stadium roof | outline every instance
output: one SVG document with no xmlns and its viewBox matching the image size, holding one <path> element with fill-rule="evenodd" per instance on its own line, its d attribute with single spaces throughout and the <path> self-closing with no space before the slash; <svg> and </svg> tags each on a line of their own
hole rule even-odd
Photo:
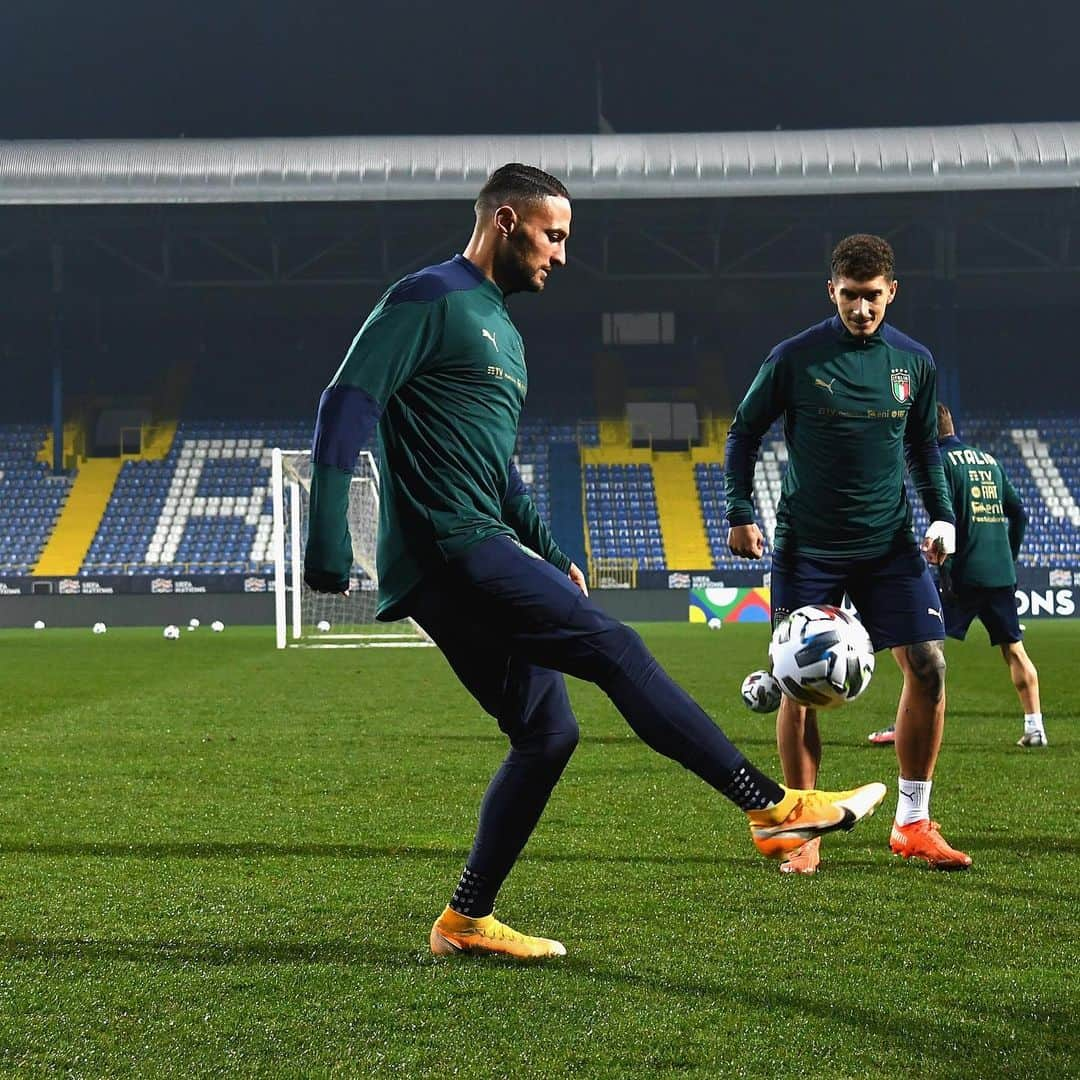
<svg viewBox="0 0 1080 1080">
<path fill-rule="evenodd" d="M 0 141 L 0 204 L 240 203 L 472 199 L 491 169 L 512 159 L 536 164 L 564 178 L 575 199 L 722 197 L 1080 187 L 1080 123 L 1034 123 L 972 126 L 702 134 L 359 137 L 192 140 Z"/>
</svg>

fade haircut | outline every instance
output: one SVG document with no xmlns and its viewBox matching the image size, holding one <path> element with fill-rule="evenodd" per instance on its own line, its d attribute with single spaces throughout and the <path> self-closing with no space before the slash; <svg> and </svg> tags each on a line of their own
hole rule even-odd
<svg viewBox="0 0 1080 1080">
<path fill-rule="evenodd" d="M 952 415 L 950 409 L 944 404 L 939 401 L 937 404 L 937 427 L 939 436 L 950 435 L 955 435 L 955 427 Z"/>
<path fill-rule="evenodd" d="M 503 165 L 494 171 L 483 186 L 476 201 L 476 211 L 490 210 L 505 204 L 535 203 L 552 196 L 570 199 L 569 192 L 561 181 L 554 176 L 536 167 L 514 162 Z"/>
<path fill-rule="evenodd" d="M 832 281 L 847 278 L 857 281 L 868 281 L 882 275 L 891 282 L 894 277 L 895 259 L 893 250 L 887 241 L 878 236 L 870 234 L 854 234 L 843 239 L 836 246 L 832 254 L 830 268 Z"/>
</svg>

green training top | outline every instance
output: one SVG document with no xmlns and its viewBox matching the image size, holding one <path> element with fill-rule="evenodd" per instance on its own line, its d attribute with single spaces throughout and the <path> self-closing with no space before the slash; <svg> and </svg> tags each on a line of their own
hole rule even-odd
<svg viewBox="0 0 1080 1080">
<path fill-rule="evenodd" d="M 466 258 L 458 257 L 412 274 L 391 287 L 367 318 L 320 402 L 313 449 L 314 467 L 305 569 L 346 581 L 353 560 L 345 521 L 350 478 L 356 457 L 378 417 L 378 450 L 381 480 L 377 565 L 379 581 L 378 618 L 400 618 L 402 601 L 424 576 L 478 542 L 496 535 L 509 535 L 565 572 L 571 565 L 540 518 L 511 460 L 528 384 L 522 339 L 510 318 L 502 291 Z"/>
<path fill-rule="evenodd" d="M 1023 539 L 1027 517 L 1020 500 L 1001 466 L 991 454 L 967 445 L 954 435 L 940 439 L 943 462 L 957 521 L 957 552 L 948 560 L 953 588 L 974 587 L 1007 587 L 1016 585 L 1015 562 Z"/>
<path fill-rule="evenodd" d="M 766 359 L 736 413 L 727 441 L 725 468 L 728 520 L 733 527 L 754 522 L 752 497 L 754 469 L 760 441 L 774 420 L 782 415 L 789 458 L 777 514 L 776 549 L 834 560 L 873 558 L 913 542 L 912 515 L 904 484 L 905 453 L 917 489 L 932 520 L 954 521 L 936 439 L 936 367 L 927 348 L 886 324 L 865 339 L 850 335 L 837 315 L 776 346 Z"/>
</svg>

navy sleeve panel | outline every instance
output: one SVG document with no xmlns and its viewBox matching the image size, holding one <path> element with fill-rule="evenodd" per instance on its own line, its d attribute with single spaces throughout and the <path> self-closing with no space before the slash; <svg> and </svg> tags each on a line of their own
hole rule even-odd
<svg viewBox="0 0 1080 1080">
<path fill-rule="evenodd" d="M 733 425 L 729 430 L 725 446 L 724 469 L 727 482 L 727 506 L 726 515 L 731 526 L 735 527 L 753 523 L 754 519 L 751 498 L 753 475 L 763 435 L 737 430 Z"/>
<path fill-rule="evenodd" d="M 377 401 L 361 388 L 337 383 L 324 390 L 319 403 L 312 446 L 312 459 L 315 464 L 333 466 L 351 475 L 360 449 L 370 441 L 382 410 Z"/>
<path fill-rule="evenodd" d="M 922 357 L 926 364 L 925 374 L 909 412 L 904 434 L 904 452 L 908 469 L 931 521 L 942 521 L 955 524 L 955 518 L 937 436 L 937 382 L 936 367 L 931 353 L 926 347 L 894 328 L 885 326 L 882 337 L 892 346 Z"/>
<path fill-rule="evenodd" d="M 767 359 L 788 356 L 803 349 L 816 347 L 824 342 L 831 342 L 835 340 L 836 336 L 844 333 L 843 325 L 838 316 L 833 316 L 809 327 L 792 337 L 782 341 L 775 346 Z"/>
<path fill-rule="evenodd" d="M 390 305 L 405 302 L 425 302 L 439 299 L 452 292 L 469 291 L 485 281 L 483 273 L 462 255 L 456 255 L 451 260 L 425 268 L 400 280 L 386 293 L 385 302 Z"/>
<path fill-rule="evenodd" d="M 883 340 L 891 347 L 922 356 L 934 366 L 934 361 L 931 351 L 924 345 L 887 323 L 882 326 L 880 333 Z"/>
<path fill-rule="evenodd" d="M 724 470 L 727 520 L 732 527 L 747 525 L 754 522 L 753 491 L 753 476 L 758 453 L 763 436 L 773 422 L 786 408 L 785 386 L 778 369 L 786 347 L 792 342 L 805 338 L 805 333 L 776 347 L 765 360 L 737 410 L 725 443 Z M 820 329 L 814 326 L 809 333 Z"/>
</svg>

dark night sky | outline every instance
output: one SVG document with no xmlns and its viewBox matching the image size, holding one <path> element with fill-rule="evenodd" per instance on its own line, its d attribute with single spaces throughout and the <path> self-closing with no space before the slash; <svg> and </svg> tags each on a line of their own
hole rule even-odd
<svg viewBox="0 0 1080 1080">
<path fill-rule="evenodd" d="M 819 4 L 619 3 L 552 4 L 362 3 L 355 0 L 220 0 L 216 3 L 169 0 L 7 0 L 0 12 L 0 138 L 571 132 L 596 131 L 595 70 L 603 69 L 605 113 L 616 131 L 747 130 L 1078 119 L 1075 48 L 1080 36 L 1080 5 L 1052 2 Z"/>
</svg>

